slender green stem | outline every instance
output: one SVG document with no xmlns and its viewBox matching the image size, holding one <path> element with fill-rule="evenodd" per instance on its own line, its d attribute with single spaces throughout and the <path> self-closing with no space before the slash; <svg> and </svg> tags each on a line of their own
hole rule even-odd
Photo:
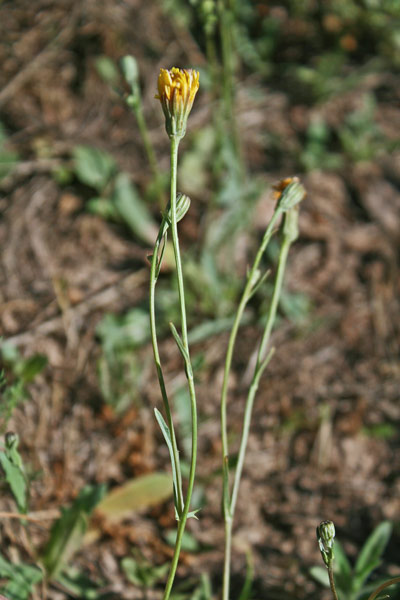
<svg viewBox="0 0 400 600">
<path fill-rule="evenodd" d="M 232 520 L 233 521 L 241 478 L 243 469 L 249 434 L 253 407 L 256 393 L 258 389 L 259 383 L 261 376 L 273 354 L 273 349 L 272 349 L 266 361 L 255 371 L 246 401 L 243 424 L 243 429 L 239 452 L 237 466 L 235 472 L 234 482 L 231 499 L 230 509 Z"/>
<path fill-rule="evenodd" d="M 256 373 L 264 359 L 265 355 L 270 339 L 272 329 L 276 316 L 279 301 L 281 293 L 288 254 L 290 248 L 291 242 L 290 238 L 284 237 L 279 256 L 277 273 L 272 297 L 267 320 L 263 335 L 258 352 L 257 361 L 255 372 Z"/>
<path fill-rule="evenodd" d="M 266 324 L 257 355 L 257 361 L 245 405 L 243 428 L 233 486 L 228 515 L 225 518 L 225 530 L 226 534 L 225 545 L 223 592 L 223 600 L 229 600 L 231 547 L 232 543 L 232 530 L 235 511 L 244 463 L 248 440 L 255 396 L 258 389 L 260 378 L 272 357 L 273 349 L 265 356 L 277 310 L 282 288 L 284 273 L 291 241 L 288 237 L 284 237 L 279 257 L 278 265 L 273 294 L 269 308 Z M 281 212 L 278 206 L 265 234 L 263 241 L 250 274 L 242 299 L 246 298 L 244 305 L 248 300 L 252 286 L 249 285 L 261 259 L 260 251 L 263 247 L 265 238 L 269 240 L 272 234 L 271 226 L 275 221 L 274 217 Z M 229 377 L 230 366 L 236 334 L 231 335 L 226 365 L 226 377 Z M 226 429 L 226 387 L 224 398 L 224 407 L 225 417 L 224 425 Z M 232 340 L 232 348 L 230 346 Z"/>
<path fill-rule="evenodd" d="M 277 207 L 266 230 L 252 267 L 248 274 L 247 282 L 244 290 L 236 313 L 229 340 L 228 345 L 225 363 L 221 397 L 221 429 L 223 453 L 223 461 L 229 453 L 227 430 L 227 398 L 229 379 L 234 349 L 237 335 L 245 308 L 251 296 L 252 290 L 254 286 L 254 278 L 259 266 L 262 257 L 272 236 L 278 219 L 282 213 L 281 209 Z"/>
<path fill-rule="evenodd" d="M 330 586 L 334 600 L 339 600 L 338 597 L 334 581 L 333 569 L 332 562 L 328 567 L 328 573 Z"/>
<path fill-rule="evenodd" d="M 150 324 L 153 353 L 160 388 L 165 412 L 170 433 L 173 452 L 174 469 L 177 476 L 177 491 L 175 489 L 177 506 L 177 511 L 179 516 L 182 514 L 184 505 L 182 489 L 182 479 L 180 466 L 179 455 L 173 423 L 161 365 L 158 344 L 156 327 L 155 306 L 155 290 L 157 279 L 156 274 L 160 245 L 161 241 L 158 235 L 154 249 L 151 262 L 150 285 Z"/>
<path fill-rule="evenodd" d="M 225 537 L 224 556 L 223 579 L 222 600 L 229 600 L 230 576 L 231 555 L 232 551 L 232 531 L 233 521 L 230 515 L 228 516 L 225 515 Z"/>
<path fill-rule="evenodd" d="M 191 407 L 191 424 L 192 444 L 191 459 L 188 486 L 184 507 L 179 522 L 173 557 L 164 593 L 163 600 L 169 599 L 180 555 L 183 534 L 184 532 L 189 511 L 194 484 L 197 453 L 197 410 L 194 383 L 190 360 L 188 339 L 183 277 L 177 228 L 176 203 L 177 160 L 178 156 L 179 138 L 171 137 L 171 196 L 170 200 L 171 210 L 171 228 L 177 274 L 179 299 L 181 318 L 181 332 L 183 345 L 187 354 L 188 362 L 186 369 Z"/>
</svg>

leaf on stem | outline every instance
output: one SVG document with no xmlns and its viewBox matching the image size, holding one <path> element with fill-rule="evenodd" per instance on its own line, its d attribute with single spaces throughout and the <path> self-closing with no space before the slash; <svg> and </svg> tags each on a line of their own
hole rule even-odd
<svg viewBox="0 0 400 600">
<path fill-rule="evenodd" d="M 174 501 L 177 519 L 179 522 L 180 516 L 180 509 L 178 503 L 178 498 L 183 498 L 182 491 L 178 485 L 177 471 L 175 463 L 174 455 L 171 436 L 170 430 L 161 413 L 156 407 L 154 410 L 156 419 L 160 427 L 162 433 L 167 445 L 169 451 L 172 469 L 173 478 L 174 496 Z M 178 456 L 178 462 L 179 460 L 179 454 Z"/>
<path fill-rule="evenodd" d="M 22 461 L 17 448 L 18 444 L 18 437 L 15 435 L 15 442 L 10 442 L 9 440 L 10 436 L 15 434 L 8 433 L 6 436 L 6 446 L 5 451 L 0 451 L 0 464 L 5 474 L 6 480 L 16 501 L 19 512 L 25 514 L 28 509 L 28 487 Z"/>
<path fill-rule="evenodd" d="M 169 323 L 172 334 L 183 358 L 184 359 L 187 372 L 187 375 L 192 374 L 191 367 L 190 359 L 188 354 L 178 333 L 173 323 L 171 322 Z"/>
</svg>

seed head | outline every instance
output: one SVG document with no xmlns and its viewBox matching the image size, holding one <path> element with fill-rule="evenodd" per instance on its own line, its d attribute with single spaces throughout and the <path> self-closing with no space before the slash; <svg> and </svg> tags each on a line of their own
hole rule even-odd
<svg viewBox="0 0 400 600">
<path fill-rule="evenodd" d="M 158 79 L 158 93 L 155 97 L 160 100 L 166 121 L 166 129 L 169 136 L 181 138 L 185 135 L 187 119 L 191 110 L 195 97 L 199 87 L 199 72 L 191 69 L 187 69 L 172 68 L 171 70 L 161 69 Z"/>
</svg>

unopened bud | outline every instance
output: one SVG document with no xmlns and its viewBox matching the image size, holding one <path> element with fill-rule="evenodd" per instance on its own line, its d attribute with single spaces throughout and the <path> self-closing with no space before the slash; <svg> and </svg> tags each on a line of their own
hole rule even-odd
<svg viewBox="0 0 400 600">
<path fill-rule="evenodd" d="M 128 84 L 133 88 L 138 84 L 139 73 L 136 59 L 132 55 L 129 55 L 122 57 L 120 63 L 123 74 Z"/>
<path fill-rule="evenodd" d="M 19 436 L 15 433 L 10 431 L 5 434 L 5 443 L 7 450 L 11 450 L 13 448 L 17 448 L 19 443 Z"/>
<path fill-rule="evenodd" d="M 334 557 L 333 549 L 335 534 L 335 527 L 332 521 L 326 520 L 328 521 L 322 521 L 317 528 L 317 537 L 322 557 L 326 566 L 329 567 Z"/>
<path fill-rule="evenodd" d="M 275 195 L 279 203 L 279 207 L 284 211 L 286 211 L 293 207 L 304 199 L 306 193 L 304 188 L 297 177 L 288 178 L 278 183 L 275 187 Z"/>
</svg>

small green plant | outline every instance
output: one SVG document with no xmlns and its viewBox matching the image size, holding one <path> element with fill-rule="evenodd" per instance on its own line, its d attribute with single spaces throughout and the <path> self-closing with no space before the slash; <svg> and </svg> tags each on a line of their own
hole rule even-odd
<svg viewBox="0 0 400 600">
<path fill-rule="evenodd" d="M 168 570 L 168 564 L 164 564 L 155 566 L 144 558 L 139 552 L 134 552 L 134 556 L 125 557 L 121 562 L 121 566 L 128 581 L 133 584 L 142 588 L 145 590 L 150 589 L 165 576 Z"/>
<path fill-rule="evenodd" d="M 101 343 L 102 353 L 98 363 L 98 372 L 100 388 L 104 399 L 118 413 L 122 412 L 133 403 L 140 403 L 140 395 L 143 365 L 141 359 L 138 354 L 140 349 L 150 338 L 148 327 L 148 311 L 140 308 L 135 308 L 122 315 L 106 314 L 95 329 Z"/>
<path fill-rule="evenodd" d="M 61 517 L 55 521 L 51 530 L 49 539 L 40 556 L 33 547 L 31 552 L 37 557 L 37 566 L 22 562 L 18 564 L 12 563 L 0 554 L 0 576 L 7 581 L 0 589 L 11 600 L 28 600 L 36 584 L 44 580 L 49 581 L 56 580 L 61 576 L 73 554 L 81 547 L 84 535 L 88 526 L 88 518 L 95 507 L 105 495 L 106 489 L 104 485 L 94 486 L 86 486 L 80 493 L 70 508 L 61 509 Z M 17 435 L 9 431 L 5 436 L 4 448 L 0 450 L 0 467 L 4 474 L 6 482 L 16 502 L 18 513 L 2 514 L 6 517 L 15 518 L 20 514 L 21 525 L 27 529 L 29 539 L 29 522 L 35 519 L 29 515 L 29 481 L 26 475 L 26 469 L 21 455 L 18 449 L 19 439 Z"/>
<path fill-rule="evenodd" d="M 119 172 L 115 161 L 111 155 L 104 151 L 90 146 L 82 145 L 75 147 L 73 153 L 73 171 L 80 182 L 94 190 L 97 194 L 88 200 L 88 208 L 93 212 L 107 219 L 125 224 L 140 241 L 147 242 L 153 237 L 156 226 L 146 205 L 143 201 L 138 191 L 126 173 Z"/>
<path fill-rule="evenodd" d="M 6 480 L 13 495 L 20 513 L 26 514 L 28 510 L 29 491 L 29 487 L 23 462 L 18 450 L 19 440 L 18 436 L 12 432 L 8 432 L 5 436 L 5 449 L 0 451 L 0 464 L 5 475 Z"/>
<path fill-rule="evenodd" d="M 17 348 L 9 343 L 0 341 L 0 351 L 3 364 L 11 373 L 12 379 L 10 383 L 6 377 L 4 370 L 0 370 L 0 391 L 2 399 L 0 406 L 0 432 L 5 433 L 8 423 L 15 409 L 18 405 L 29 397 L 27 386 L 40 374 L 47 364 L 47 357 L 42 354 L 36 354 L 26 358 L 22 358 Z"/>
<path fill-rule="evenodd" d="M 373 94 L 364 94 L 362 101 L 362 105 L 359 110 L 354 111 L 347 116 L 344 123 L 338 132 L 339 137 L 345 154 L 354 162 L 369 161 L 376 157 L 379 152 L 385 149 L 385 138 L 376 121 L 375 116 L 376 103 Z"/>
<path fill-rule="evenodd" d="M 310 569 L 311 575 L 324 586 L 330 587 L 335 600 L 359 600 L 373 597 L 383 589 L 400 581 L 400 577 L 389 580 L 385 578 L 368 583 L 369 576 L 380 566 L 383 553 L 391 536 L 392 526 L 390 521 L 381 522 L 368 538 L 359 553 L 353 568 L 351 564 L 339 542 L 335 541 L 335 527 L 331 521 L 324 521 L 317 527 L 317 537 L 322 557 L 326 568 L 315 566 Z"/>
</svg>

